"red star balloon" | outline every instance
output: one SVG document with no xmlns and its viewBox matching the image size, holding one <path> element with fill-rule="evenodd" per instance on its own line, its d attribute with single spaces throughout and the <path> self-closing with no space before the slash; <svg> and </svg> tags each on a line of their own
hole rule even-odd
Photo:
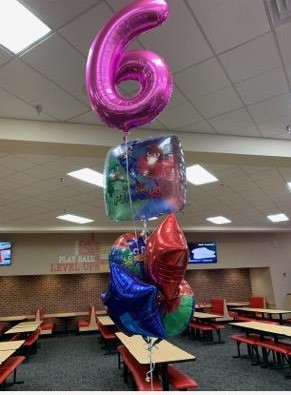
<svg viewBox="0 0 291 395">
<path fill-rule="evenodd" d="M 183 278 L 188 262 L 189 253 L 187 243 L 184 234 L 175 217 L 174 214 L 170 214 L 153 232 L 148 239 L 145 255 L 145 265 L 147 275 L 151 280 L 162 292 L 166 302 L 177 298 L 179 293 L 179 286 Z"/>
</svg>

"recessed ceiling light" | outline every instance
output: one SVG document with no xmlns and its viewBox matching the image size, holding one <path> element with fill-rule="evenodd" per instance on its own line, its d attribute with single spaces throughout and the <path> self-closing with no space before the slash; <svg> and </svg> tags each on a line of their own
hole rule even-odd
<svg viewBox="0 0 291 395">
<path fill-rule="evenodd" d="M 200 185 L 213 182 L 218 181 L 218 179 L 202 167 L 199 165 L 194 165 L 186 168 L 186 176 L 187 180 L 195 185 Z"/>
<path fill-rule="evenodd" d="M 68 175 L 86 182 L 102 187 L 104 186 L 103 178 L 103 174 L 88 168 L 84 168 L 79 170 L 68 173 L 66 174 Z"/>
<path fill-rule="evenodd" d="M 70 214 L 65 214 L 63 215 L 57 216 L 56 218 L 63 220 L 80 224 L 84 224 L 92 222 L 94 222 L 94 220 L 78 216 Z"/>
<path fill-rule="evenodd" d="M 287 182 L 287 186 L 290 191 L 291 191 L 291 182 Z"/>
<path fill-rule="evenodd" d="M 16 54 L 29 46 L 47 34 L 51 29 L 47 26 L 21 4 L 15 0 L 0 0 L 0 44 Z"/>
<path fill-rule="evenodd" d="M 215 224 L 223 224 L 230 223 L 232 222 L 228 219 L 222 216 L 219 216 L 215 217 L 207 218 L 207 221 L 211 222 Z"/>
<path fill-rule="evenodd" d="M 286 215 L 281 213 L 282 214 L 268 215 L 267 218 L 272 222 L 279 222 L 288 221 L 289 219 Z"/>
</svg>

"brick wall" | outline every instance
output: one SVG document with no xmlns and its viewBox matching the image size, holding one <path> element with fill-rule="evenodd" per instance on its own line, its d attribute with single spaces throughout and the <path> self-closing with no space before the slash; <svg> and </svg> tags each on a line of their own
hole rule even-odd
<svg viewBox="0 0 291 395">
<path fill-rule="evenodd" d="M 188 281 L 192 288 L 196 301 L 207 302 L 213 297 L 219 297 L 224 298 L 228 301 L 246 301 L 252 293 L 249 273 L 249 269 L 229 269 L 207 270 L 201 270 L 188 270 L 184 278 Z"/>
<path fill-rule="evenodd" d="M 39 307 L 43 307 L 46 312 L 50 313 L 74 311 L 86 311 L 89 304 L 95 305 L 96 310 L 104 308 L 99 294 L 107 288 L 108 280 L 108 274 L 73 274 L 67 275 L 25 276 L 14 276 L 0 277 L 0 287 L 1 291 L 0 306 L 0 316 L 9 315 L 34 314 Z M 185 278 L 190 284 L 194 293 L 196 301 L 208 301 L 213 297 L 221 297 L 225 298 L 229 301 L 238 301 L 247 300 L 251 292 L 249 273 L 249 269 L 233 269 L 201 270 L 187 270 Z M 59 330 L 63 328 L 65 320 L 59 319 L 55 321 Z M 69 328 L 76 327 L 76 319 L 70 319 Z"/>
</svg>

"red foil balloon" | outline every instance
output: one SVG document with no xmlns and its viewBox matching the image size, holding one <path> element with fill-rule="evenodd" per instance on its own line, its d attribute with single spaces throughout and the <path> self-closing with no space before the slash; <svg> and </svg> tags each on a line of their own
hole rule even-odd
<svg viewBox="0 0 291 395">
<path fill-rule="evenodd" d="M 151 280 L 162 292 L 164 296 L 165 302 L 175 299 L 179 293 L 179 287 L 184 275 L 188 263 L 189 253 L 186 240 L 182 230 L 173 214 L 170 214 L 153 232 L 148 239 L 145 255 L 145 260 L 146 274 Z"/>
<path fill-rule="evenodd" d="M 138 0 L 129 4 L 116 13 L 100 31 L 91 44 L 86 67 L 86 79 L 87 93 L 92 108 L 101 118 L 103 122 L 109 126 L 121 129 L 126 133 L 132 128 L 148 123 L 154 119 L 163 111 L 171 96 L 173 83 L 171 73 L 164 59 L 154 52 L 143 50 L 126 51 L 126 46 L 141 34 L 160 25 L 168 16 L 168 6 L 165 0 Z M 117 85 L 125 80 L 136 80 L 140 86 L 139 92 L 132 98 L 123 97 L 118 90 Z"/>
</svg>

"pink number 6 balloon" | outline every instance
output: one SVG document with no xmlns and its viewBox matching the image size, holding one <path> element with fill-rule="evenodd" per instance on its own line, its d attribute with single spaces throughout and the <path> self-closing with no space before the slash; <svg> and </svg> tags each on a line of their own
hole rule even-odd
<svg viewBox="0 0 291 395">
<path fill-rule="evenodd" d="M 138 0 L 120 10 L 99 32 L 93 41 L 90 48 L 86 68 L 86 80 L 87 92 L 92 108 L 108 126 L 117 127 L 127 134 L 131 128 L 143 125 L 153 120 L 163 111 L 171 96 L 173 83 L 170 71 L 166 63 L 158 54 L 145 50 L 125 51 L 125 47 L 142 33 L 160 25 L 168 16 L 168 4 L 163 0 Z M 127 80 L 136 80 L 140 86 L 139 92 L 132 98 L 128 98 L 121 95 L 117 88 L 117 84 Z"/>
</svg>

